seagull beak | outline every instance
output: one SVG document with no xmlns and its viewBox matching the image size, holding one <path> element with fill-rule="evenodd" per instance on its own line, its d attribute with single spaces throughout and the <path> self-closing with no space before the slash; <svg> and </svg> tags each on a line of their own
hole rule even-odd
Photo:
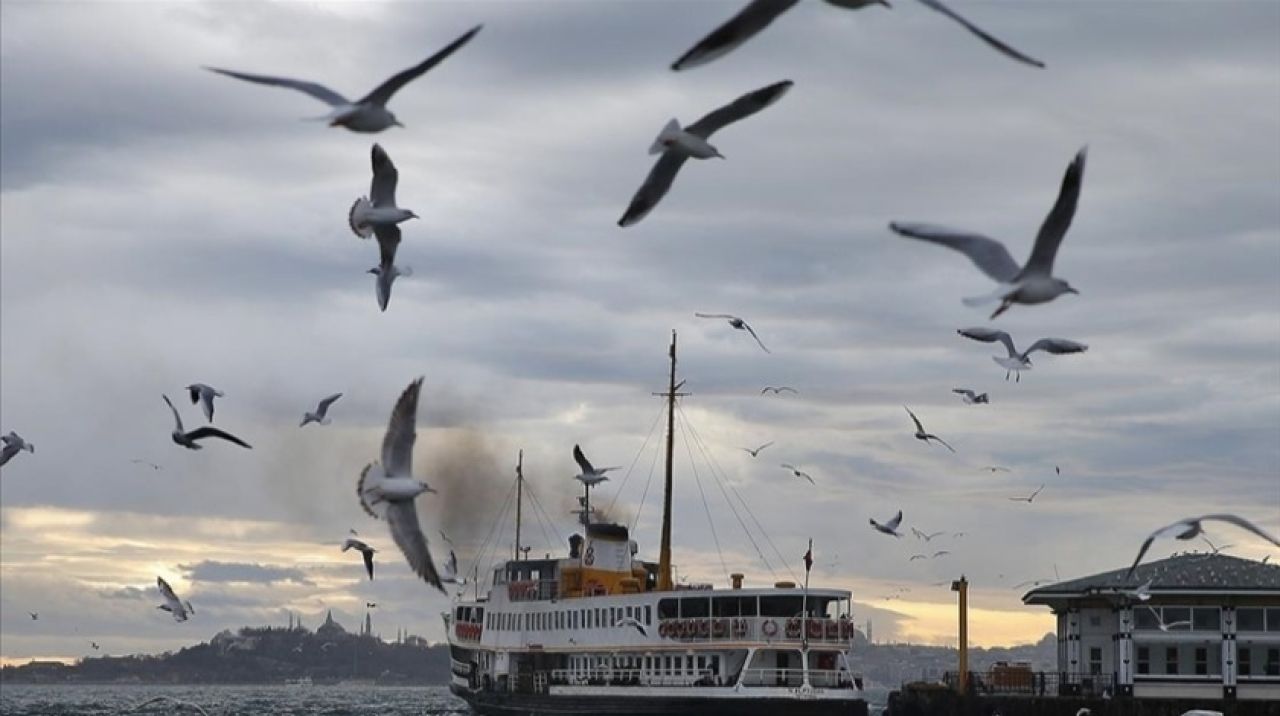
<svg viewBox="0 0 1280 716">
<path fill-rule="evenodd" d="M 1079 291 L 1071 287 L 1069 287 L 1065 290 L 1069 293 L 1079 295 Z"/>
</svg>

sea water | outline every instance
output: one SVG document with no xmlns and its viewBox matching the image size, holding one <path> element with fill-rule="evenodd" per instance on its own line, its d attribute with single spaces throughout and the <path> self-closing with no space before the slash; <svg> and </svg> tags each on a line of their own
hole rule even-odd
<svg viewBox="0 0 1280 716">
<path fill-rule="evenodd" d="M 470 715 L 466 703 L 450 694 L 447 687 L 404 687 L 361 685 L 288 686 L 284 685 L 178 685 L 62 684 L 50 685 L 4 684 L 0 689 L 0 715 L 114 716 L 118 714 L 198 716 L 198 711 L 169 702 L 159 702 L 137 709 L 137 705 L 159 695 L 196 703 L 212 716 L 376 715 L 401 716 Z"/>
</svg>

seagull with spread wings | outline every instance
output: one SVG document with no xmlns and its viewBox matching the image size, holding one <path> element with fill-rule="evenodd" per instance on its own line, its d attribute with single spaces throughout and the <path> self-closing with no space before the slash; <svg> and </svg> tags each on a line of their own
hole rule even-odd
<svg viewBox="0 0 1280 716">
<path fill-rule="evenodd" d="M 356 132 L 373 133 L 382 131 L 392 126 L 403 126 L 385 106 L 397 91 L 441 62 L 470 41 L 483 27 L 478 25 L 467 32 L 442 49 L 419 64 L 397 73 L 362 98 L 353 102 L 342 95 L 319 83 L 287 78 L 246 73 L 211 67 L 205 69 L 234 78 L 255 83 L 288 88 L 300 91 L 329 105 L 332 109 L 330 113 L 316 119 L 328 121 L 330 127 L 341 126 Z"/>
<path fill-rule="evenodd" d="M 34 454 L 34 445 L 25 440 L 14 431 L 10 432 L 0 437 L 0 442 L 3 446 L 0 450 L 0 466 L 2 466 L 20 452 L 25 450 L 30 453 Z"/>
<path fill-rule="evenodd" d="M 701 159 L 724 156 L 707 141 L 718 130 L 761 111 L 781 98 L 793 85 L 789 79 L 750 92 L 715 110 L 682 129 L 674 118 L 666 125 L 650 148 L 650 154 L 661 154 L 618 222 L 618 226 L 625 227 L 637 223 L 647 215 L 668 192 L 685 161 L 691 157 Z"/>
<path fill-rule="evenodd" d="M 717 314 L 695 313 L 695 317 L 713 319 L 726 319 L 731 327 L 738 330 L 744 330 L 751 335 L 762 349 L 767 353 L 771 352 L 763 343 L 755 332 L 745 320 L 731 314 Z"/>
<path fill-rule="evenodd" d="M 318 404 L 314 412 L 306 411 L 299 427 L 303 427 L 308 424 L 313 422 L 323 425 L 328 425 L 332 422 L 327 416 L 328 408 L 335 402 L 342 397 L 343 393 L 336 393 L 322 399 Z"/>
<path fill-rule="evenodd" d="M 776 395 L 779 395 L 783 392 L 789 392 L 793 394 L 798 394 L 797 390 L 788 386 L 765 386 L 761 391 L 761 395 L 771 392 Z"/>
<path fill-rule="evenodd" d="M 1157 538 L 1173 537 L 1179 540 L 1190 540 L 1203 534 L 1203 521 L 1219 521 L 1234 525 L 1252 533 L 1279 547 L 1280 540 L 1264 531 L 1251 522 L 1235 515 L 1218 513 L 1183 519 L 1161 528 L 1150 534 L 1142 544 L 1133 564 L 1126 574 L 1126 579 L 1132 576 L 1142 558 Z"/>
<path fill-rule="evenodd" d="M 895 516 L 890 520 L 884 523 L 877 522 L 874 518 L 869 520 L 870 525 L 878 532 L 900 538 L 904 536 L 897 531 L 903 519 L 903 513 L 900 509 Z"/>
<path fill-rule="evenodd" d="M 739 448 L 750 454 L 753 458 L 758 457 L 759 453 L 768 447 L 774 444 L 774 441 L 770 441 L 754 449 L 748 448 Z"/>
<path fill-rule="evenodd" d="M 1013 501 L 1020 501 L 1027 502 L 1028 504 L 1032 503 L 1036 496 L 1044 489 L 1045 485 L 1043 484 L 1028 497 L 1009 497 L 1008 500 Z"/>
<path fill-rule="evenodd" d="M 374 556 L 377 550 L 373 548 L 361 540 L 348 537 L 342 545 L 342 551 L 345 552 L 351 549 L 355 549 L 362 554 L 363 560 L 369 579 L 373 580 L 374 564 Z"/>
<path fill-rule="evenodd" d="M 794 476 L 802 478 L 808 481 L 812 484 L 816 485 L 812 477 L 806 472 L 802 471 L 794 465 L 784 463 L 779 466 L 792 472 Z"/>
<path fill-rule="evenodd" d="M 999 300 L 1000 305 L 990 317 L 996 318 L 1014 304 L 1036 304 L 1048 302 L 1065 293 L 1078 293 L 1067 281 L 1052 276 L 1054 261 L 1060 245 L 1071 224 L 1078 203 L 1087 150 L 1081 149 L 1066 171 L 1057 201 L 1041 226 L 1031 254 L 1023 266 L 1018 266 L 1003 243 L 982 235 L 928 224 L 893 222 L 889 225 L 891 230 L 901 235 L 934 243 L 963 253 L 984 273 L 1000 285 L 988 295 L 963 299 L 966 305 L 975 306 Z"/>
<path fill-rule="evenodd" d="M 189 601 L 180 600 L 170 585 L 163 578 L 158 576 L 157 585 L 165 602 L 156 608 L 169 612 L 176 622 L 185 622 L 194 611 Z"/>
<path fill-rule="evenodd" d="M 370 463 L 363 470 L 358 481 L 357 492 L 361 506 L 370 516 L 386 519 L 393 539 L 402 552 L 413 571 L 426 582 L 441 591 L 445 591 L 429 550 L 428 542 L 420 526 L 414 499 L 425 492 L 436 492 L 427 483 L 414 480 L 412 474 L 412 452 L 416 437 L 416 415 L 422 381 L 421 377 L 411 383 L 401 394 L 391 414 L 381 450 L 381 463 Z"/>
<path fill-rule="evenodd" d="M 398 179 L 398 171 L 386 152 L 378 144 L 374 144 L 371 150 L 372 179 L 369 198 L 358 198 L 349 211 L 348 223 L 353 232 L 360 238 L 375 236 L 379 246 L 380 258 L 379 265 L 367 271 L 376 277 L 375 287 L 379 308 L 385 312 L 389 303 L 393 283 L 397 277 L 412 275 L 412 268 L 395 265 L 395 258 L 402 236 L 399 223 L 411 218 L 419 218 L 413 211 L 397 207 L 395 195 Z"/>
<path fill-rule="evenodd" d="M 224 397 L 224 393 L 208 385 L 201 383 L 194 383 L 186 386 L 192 404 L 200 404 L 206 417 L 209 422 L 213 422 L 214 408 L 214 399 L 217 397 Z"/>
<path fill-rule="evenodd" d="M 1017 376 L 1016 382 L 1020 382 L 1020 372 L 1033 369 L 1029 355 L 1038 350 L 1058 355 L 1082 353 L 1088 350 L 1088 346 L 1079 342 L 1058 338 L 1042 338 L 1031 345 L 1026 351 L 1018 352 L 1009 333 L 1001 330 L 982 327 L 972 327 L 956 330 L 959 335 L 973 340 L 989 343 L 1000 341 L 1007 349 L 1007 357 L 992 356 L 992 360 L 1006 369 L 1006 381 L 1012 371 Z"/>
<path fill-rule="evenodd" d="M 931 541 L 934 538 L 946 533 L 941 531 L 930 533 L 925 533 L 913 527 L 911 529 L 914 536 L 927 542 Z"/>
<path fill-rule="evenodd" d="M 925 431 L 921 422 L 910 409 L 904 406 L 916 426 L 914 437 L 919 440 L 926 442 L 927 445 L 930 440 L 935 440 L 953 453 L 956 451 L 949 444 L 937 436 Z"/>
<path fill-rule="evenodd" d="M 964 403 L 969 405 L 978 404 L 989 404 L 989 397 L 988 393 L 977 394 L 974 390 L 963 388 L 954 388 L 951 392 L 961 395 Z"/>
<path fill-rule="evenodd" d="M 174 443 L 192 450 L 198 450 L 204 448 L 197 441 L 207 438 L 214 437 L 231 442 L 247 449 L 252 449 L 251 445 L 231 434 L 211 426 L 204 426 L 191 431 L 185 431 L 178 411 L 166 395 L 161 395 L 171 410 L 175 421 L 175 428 L 170 435 Z"/>
<path fill-rule="evenodd" d="M 620 469 L 620 466 L 614 466 L 599 468 L 595 468 L 586 457 L 581 450 L 579 445 L 575 444 L 573 452 L 573 456 L 581 471 L 575 478 L 587 486 L 591 487 L 609 479 L 605 474 L 609 471 Z"/>
</svg>

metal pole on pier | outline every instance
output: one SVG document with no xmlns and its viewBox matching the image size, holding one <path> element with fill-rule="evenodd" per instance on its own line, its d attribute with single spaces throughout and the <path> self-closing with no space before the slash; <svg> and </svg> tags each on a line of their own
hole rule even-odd
<svg viewBox="0 0 1280 716">
<path fill-rule="evenodd" d="M 963 574 L 960 579 L 952 582 L 951 589 L 959 594 L 959 639 L 958 647 L 959 661 L 959 670 L 958 689 L 961 694 L 967 693 L 969 677 L 968 668 L 967 637 L 967 594 L 968 582 Z"/>
</svg>

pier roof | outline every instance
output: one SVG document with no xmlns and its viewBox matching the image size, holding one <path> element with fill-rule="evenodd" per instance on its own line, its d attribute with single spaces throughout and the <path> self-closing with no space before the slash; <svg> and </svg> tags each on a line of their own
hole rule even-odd
<svg viewBox="0 0 1280 716">
<path fill-rule="evenodd" d="M 1188 553 L 1139 565 L 1132 576 L 1126 579 L 1128 567 L 1047 585 L 1029 591 L 1023 598 L 1024 604 L 1045 603 L 1046 600 L 1070 596 L 1103 595 L 1119 590 L 1135 588 L 1151 580 L 1151 593 L 1280 593 L 1280 565 L 1220 554 Z"/>
</svg>

